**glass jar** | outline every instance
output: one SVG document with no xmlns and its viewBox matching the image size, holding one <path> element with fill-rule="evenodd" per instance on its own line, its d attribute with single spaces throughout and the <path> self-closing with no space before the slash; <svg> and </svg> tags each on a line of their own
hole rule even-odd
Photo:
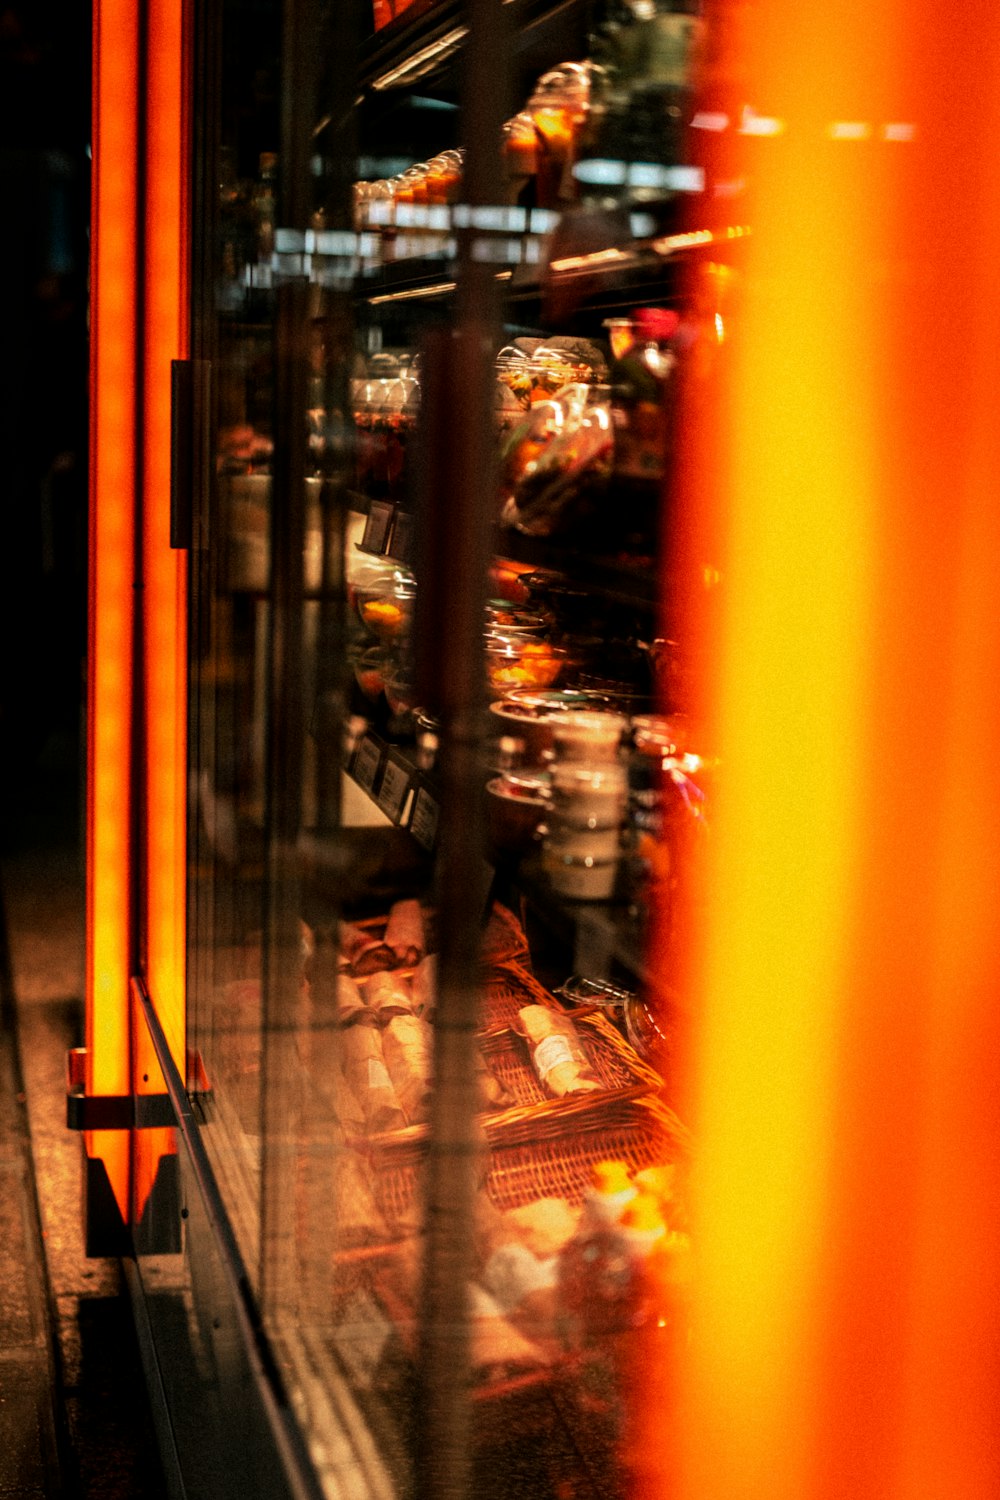
<svg viewBox="0 0 1000 1500">
<path fill-rule="evenodd" d="M 573 198 L 575 191 L 572 169 L 580 130 L 588 112 L 590 93 L 590 77 L 587 65 L 582 63 L 565 63 L 540 77 L 526 107 L 534 125 L 536 138 L 537 201 L 541 207 L 552 208 Z"/>
</svg>

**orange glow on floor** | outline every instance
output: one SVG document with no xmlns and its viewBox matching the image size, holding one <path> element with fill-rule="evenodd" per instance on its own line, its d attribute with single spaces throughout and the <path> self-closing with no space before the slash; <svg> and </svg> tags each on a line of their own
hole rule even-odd
<svg viewBox="0 0 1000 1500">
<path fill-rule="evenodd" d="M 91 241 L 91 403 L 90 592 L 88 656 L 88 715 L 86 1037 L 88 1094 L 123 1094 L 129 1090 L 128 987 L 131 954 L 130 761 L 132 739 L 133 517 L 135 471 L 136 233 L 136 163 L 138 26 L 136 8 L 125 0 L 101 0 L 95 8 L 93 99 L 94 139 Z M 123 1217 L 128 1209 L 128 1136 L 104 1132 L 87 1136 L 86 1150 L 103 1157 Z"/>
</svg>

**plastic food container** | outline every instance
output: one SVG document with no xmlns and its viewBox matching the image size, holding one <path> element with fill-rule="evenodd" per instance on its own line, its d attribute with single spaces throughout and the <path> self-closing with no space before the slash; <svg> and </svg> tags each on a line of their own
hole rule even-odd
<svg viewBox="0 0 1000 1500">
<path fill-rule="evenodd" d="M 628 724 L 626 716 L 620 713 L 579 710 L 571 710 L 559 715 L 553 722 L 551 728 L 554 752 L 557 758 L 564 761 L 616 761 Z"/>
<path fill-rule="evenodd" d="M 611 763 L 594 765 L 572 761 L 553 764 L 551 775 L 552 779 L 553 827 L 595 830 L 620 829 L 624 820 L 628 792 L 627 771 L 623 764 Z"/>
<path fill-rule="evenodd" d="M 552 688 L 574 660 L 566 649 L 532 635 L 516 636 L 512 634 L 501 637 L 488 637 L 484 650 L 487 679 L 490 687 L 496 691 L 524 688 L 539 689 Z"/>
<path fill-rule="evenodd" d="M 360 587 L 357 591 L 358 614 L 363 624 L 381 641 L 389 643 L 399 641 L 408 632 L 412 619 L 416 590 L 414 582 L 402 579 L 391 579 Z"/>
<path fill-rule="evenodd" d="M 538 691 L 516 690 L 490 704 L 491 723 L 495 732 L 520 740 L 524 748 L 524 761 L 529 764 L 541 764 L 554 746 L 553 734 L 555 723 L 565 713 L 583 709 L 595 710 L 606 706 L 607 701 L 596 694 L 582 693 L 571 690 Z"/>
<path fill-rule="evenodd" d="M 555 842 L 547 838 L 543 851 L 542 864 L 553 889 L 569 899 L 588 900 L 608 900 L 613 896 L 618 870 L 618 858 L 602 859 L 589 855 L 579 856 L 563 852 Z"/>
</svg>

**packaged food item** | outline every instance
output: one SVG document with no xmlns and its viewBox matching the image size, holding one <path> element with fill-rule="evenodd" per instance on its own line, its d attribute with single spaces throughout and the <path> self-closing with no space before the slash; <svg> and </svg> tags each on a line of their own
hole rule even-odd
<svg viewBox="0 0 1000 1500">
<path fill-rule="evenodd" d="M 407 1121 L 388 1070 L 382 1046 L 382 1035 L 375 1027 L 354 1025 L 339 1033 L 341 1070 L 350 1089 L 362 1106 L 366 1128 L 370 1133 L 401 1129 Z"/>
<path fill-rule="evenodd" d="M 611 472 L 613 444 L 610 389 L 604 385 L 572 381 L 534 404 L 526 420 L 513 429 L 501 458 L 501 520 L 528 535 L 550 536 L 598 510 Z"/>
<path fill-rule="evenodd" d="M 540 1082 L 549 1094 L 558 1098 L 571 1094 L 601 1090 L 601 1083 L 595 1075 L 576 1028 L 569 1018 L 544 1006 L 533 1005 L 519 1009 L 514 1029 L 526 1040 L 532 1066 Z"/>
<path fill-rule="evenodd" d="M 426 1118 L 429 1103 L 433 1070 L 433 1033 L 429 1024 L 421 1017 L 413 1015 L 399 1015 L 390 1020 L 382 1036 L 385 1064 L 407 1124 L 418 1123 Z"/>
<path fill-rule="evenodd" d="M 558 831 L 578 830 L 599 831 L 620 830 L 624 820 L 628 791 L 626 766 L 614 760 L 591 762 L 577 759 L 555 761 L 551 769 L 553 826 Z"/>
<path fill-rule="evenodd" d="M 372 974 L 363 984 L 364 1002 L 371 1013 L 377 1018 L 378 1024 L 383 1025 L 395 1016 L 412 1015 L 415 1009 L 411 988 L 403 977 L 389 971 L 382 971 Z"/>
<path fill-rule="evenodd" d="M 529 777 L 506 774 L 490 779 L 486 785 L 487 817 L 487 834 L 490 847 L 496 854 L 522 855 L 532 847 L 547 810 L 548 802 L 541 776 Z"/>
<path fill-rule="evenodd" d="M 387 1237 L 387 1228 L 372 1193 L 369 1173 L 364 1162 L 357 1152 L 347 1147 L 336 1152 L 333 1190 L 337 1206 L 336 1219 L 336 1236 L 340 1245 L 347 1246 L 384 1241 Z"/>
<path fill-rule="evenodd" d="M 501 692 L 517 688 L 548 689 L 557 682 L 575 658 L 567 648 L 553 644 L 532 634 L 521 635 L 514 630 L 510 630 L 488 632 L 485 639 L 484 652 L 487 680 L 491 688 Z"/>
<path fill-rule="evenodd" d="M 617 758 L 628 724 L 626 716 L 617 713 L 592 710 L 571 710 L 563 713 L 554 719 L 551 728 L 554 750 L 557 758 L 563 761 L 584 762 L 614 762 Z"/>
<path fill-rule="evenodd" d="M 457 200 L 461 186 L 463 167 L 463 154 L 456 150 L 448 150 L 432 158 L 428 163 L 427 183 L 428 201 L 435 204 L 451 204 Z"/>
<path fill-rule="evenodd" d="M 409 631 L 416 594 L 415 584 L 407 577 L 400 575 L 359 587 L 357 591 L 358 613 L 363 624 L 381 641 L 388 643 L 396 642 Z"/>
<path fill-rule="evenodd" d="M 399 964 L 409 966 L 417 964 L 423 956 L 425 947 L 423 913 L 420 902 L 415 899 L 404 899 L 391 905 L 383 941 L 394 953 Z"/>
<path fill-rule="evenodd" d="M 530 967 L 529 947 L 524 930 L 514 913 L 500 902 L 494 901 L 484 933 L 482 948 L 483 960 L 486 965 L 501 965 L 506 962 L 516 961 Z"/>
<path fill-rule="evenodd" d="M 437 967 L 437 954 L 427 954 L 418 964 L 411 978 L 411 989 L 415 1013 L 428 1018 L 432 1015 L 436 1001 Z"/>
<path fill-rule="evenodd" d="M 339 948 L 342 961 L 356 979 L 391 966 L 395 963 L 395 956 L 382 940 L 366 930 L 346 922 L 340 922 L 339 927 Z"/>
<path fill-rule="evenodd" d="M 386 676 L 391 664 L 391 658 L 382 646 L 370 646 L 356 652 L 353 657 L 354 676 L 359 687 L 366 698 L 373 702 L 379 698 L 385 688 Z"/>
<path fill-rule="evenodd" d="M 359 1023 L 374 1024 L 374 1018 L 370 1009 L 366 1003 L 357 984 L 351 976 L 341 973 L 335 977 L 336 1009 L 338 1024 L 343 1027 Z"/>
</svg>

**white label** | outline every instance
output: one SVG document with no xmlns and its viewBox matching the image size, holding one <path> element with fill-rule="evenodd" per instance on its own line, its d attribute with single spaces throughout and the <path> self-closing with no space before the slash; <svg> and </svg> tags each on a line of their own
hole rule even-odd
<svg viewBox="0 0 1000 1500">
<path fill-rule="evenodd" d="M 555 1068 L 566 1063 L 578 1063 L 580 1059 L 577 1051 L 566 1037 L 559 1035 L 550 1035 L 539 1042 L 534 1051 L 534 1063 L 540 1077 L 544 1083 Z"/>
<path fill-rule="evenodd" d="M 381 758 L 378 747 L 367 735 L 362 741 L 357 753 L 354 769 L 354 778 L 367 792 L 371 793 Z"/>
</svg>

